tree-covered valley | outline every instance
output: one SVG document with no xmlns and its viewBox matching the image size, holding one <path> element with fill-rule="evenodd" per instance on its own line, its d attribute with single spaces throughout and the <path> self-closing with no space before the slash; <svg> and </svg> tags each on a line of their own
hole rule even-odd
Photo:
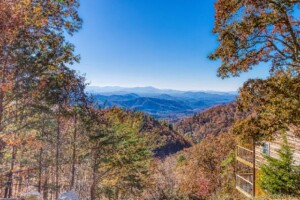
<svg viewBox="0 0 300 200">
<path fill-rule="evenodd" d="M 161 90 L 153 87 L 100 87 L 90 86 L 84 74 L 75 69 L 81 58 L 77 49 L 70 38 L 82 29 L 83 20 L 79 11 L 81 1 L 77 0 L 0 0 L 0 198 L 24 200 L 98 200 L 102 199 L 117 200 L 158 200 L 247 199 L 249 195 L 241 192 L 239 186 L 251 193 L 249 198 L 255 198 L 258 193 L 262 199 L 300 199 L 300 174 L 299 157 L 300 95 L 299 75 L 300 69 L 300 28 L 299 10 L 300 4 L 299 0 L 270 0 L 260 1 L 238 0 L 218 0 L 214 2 L 215 9 L 213 33 L 217 36 L 217 48 L 208 56 L 211 61 L 219 60 L 217 75 L 222 78 L 235 77 L 252 70 L 257 65 L 267 68 L 269 76 L 262 78 L 249 78 L 240 88 L 238 93 L 233 92 Z M 239 149 L 243 149 L 243 155 L 250 169 L 239 164 Z M 262 147 L 262 165 L 255 165 L 256 160 L 255 153 Z M 238 176 L 240 171 L 250 176 L 245 178 Z M 272 143 L 277 145 L 279 149 L 269 149 Z M 63 196 L 72 194 L 72 198 Z M 273 157 L 274 151 L 279 156 Z"/>
<path fill-rule="evenodd" d="M 201 91 L 187 91 L 165 90 L 161 90 L 151 87 L 129 88 L 116 88 L 116 89 L 108 87 L 104 88 L 92 86 L 88 86 L 87 90 L 93 97 L 96 103 L 103 107 L 108 108 L 115 106 L 132 110 L 142 111 L 158 119 L 167 121 L 171 123 L 175 123 L 187 117 L 205 110 L 216 105 L 226 104 L 232 102 L 236 99 L 236 92 L 219 92 L 213 91 L 209 92 Z"/>
</svg>

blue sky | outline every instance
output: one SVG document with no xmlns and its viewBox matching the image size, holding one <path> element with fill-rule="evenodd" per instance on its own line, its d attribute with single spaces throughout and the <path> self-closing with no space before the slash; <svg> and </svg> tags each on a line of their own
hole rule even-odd
<svg viewBox="0 0 300 200">
<path fill-rule="evenodd" d="M 240 77 L 223 80 L 216 76 L 217 67 L 221 63 L 208 60 L 207 56 L 217 47 L 216 36 L 211 33 L 214 21 L 214 0 L 81 0 L 80 14 L 84 21 L 83 29 L 69 40 L 76 45 L 76 52 L 81 54 L 81 63 L 72 67 L 86 75 L 87 80 L 91 85 L 132 87 L 139 86 L 152 86 L 165 89 L 194 90 L 206 90 L 233 91 L 238 89 L 247 78 L 264 77 L 268 74 L 264 67 L 260 66 L 251 72 Z"/>
</svg>

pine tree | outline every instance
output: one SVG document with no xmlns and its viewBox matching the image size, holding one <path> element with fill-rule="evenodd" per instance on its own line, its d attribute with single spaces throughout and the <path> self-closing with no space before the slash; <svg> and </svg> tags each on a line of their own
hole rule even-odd
<svg viewBox="0 0 300 200">
<path fill-rule="evenodd" d="M 265 190 L 271 194 L 279 195 L 290 195 L 294 196 L 300 194 L 300 167 L 294 165 L 293 155 L 293 151 L 288 144 L 286 137 L 284 137 L 283 142 L 280 149 L 276 151 L 279 153 L 279 159 L 268 156 L 265 157 L 268 163 L 268 164 L 261 166 L 260 186 Z"/>
</svg>

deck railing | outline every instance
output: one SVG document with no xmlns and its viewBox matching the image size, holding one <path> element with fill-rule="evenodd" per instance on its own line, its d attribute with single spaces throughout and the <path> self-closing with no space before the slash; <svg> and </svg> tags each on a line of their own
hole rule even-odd
<svg viewBox="0 0 300 200">
<path fill-rule="evenodd" d="M 237 157 L 238 157 L 250 163 L 253 163 L 253 151 L 244 147 L 237 145 Z"/>
<path fill-rule="evenodd" d="M 236 177 L 236 187 L 247 196 L 250 197 L 252 197 L 253 193 L 253 184 L 251 178 L 252 180 L 252 175 L 248 176 L 242 176 L 237 174 Z"/>
</svg>

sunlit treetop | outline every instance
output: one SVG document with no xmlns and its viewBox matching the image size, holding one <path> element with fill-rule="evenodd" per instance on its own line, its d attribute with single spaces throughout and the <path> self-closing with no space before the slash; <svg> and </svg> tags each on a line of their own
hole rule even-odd
<svg viewBox="0 0 300 200">
<path fill-rule="evenodd" d="M 277 71 L 284 71 L 289 70 L 299 75 L 300 69 L 300 0 L 218 0 L 215 4 L 215 26 L 213 30 L 218 36 L 219 45 L 215 51 L 208 57 L 213 60 L 221 59 L 221 65 L 218 70 L 218 76 L 225 78 L 231 76 L 239 76 L 241 72 L 246 72 L 254 66 L 264 62 L 271 66 L 269 71 L 272 74 Z"/>
</svg>

